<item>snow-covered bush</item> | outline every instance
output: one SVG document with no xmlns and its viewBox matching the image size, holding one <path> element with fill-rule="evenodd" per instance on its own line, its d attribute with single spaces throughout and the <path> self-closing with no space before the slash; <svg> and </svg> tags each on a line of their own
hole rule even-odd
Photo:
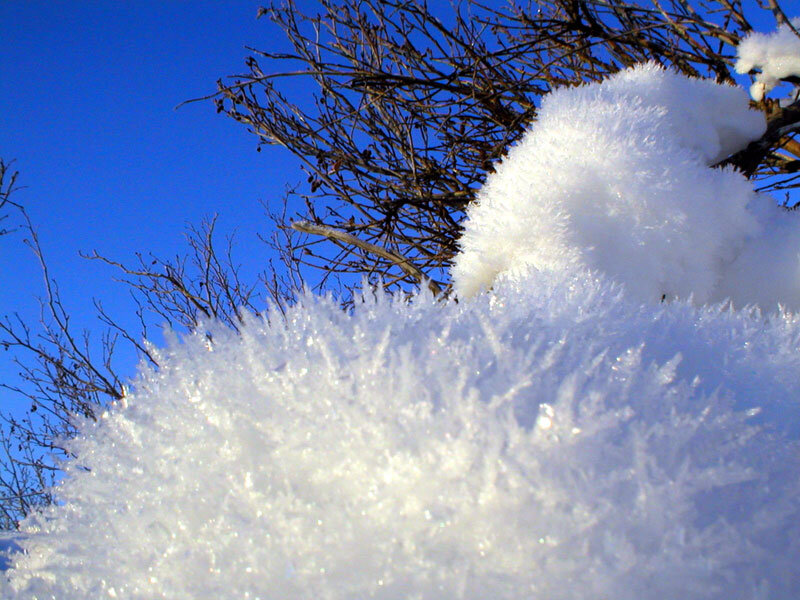
<svg viewBox="0 0 800 600">
<path fill-rule="evenodd" d="M 798 305 L 797 248 L 797 240 L 775 253 L 777 240 L 798 238 L 793 220 L 772 229 L 773 209 L 736 172 L 708 167 L 762 132 L 763 122 L 735 88 L 688 80 L 647 65 L 617 75 L 606 83 L 556 92 L 542 108 L 540 121 L 491 176 L 470 216 L 454 275 L 463 302 L 443 304 L 424 294 L 406 302 L 375 291 L 346 313 L 331 299 L 308 295 L 287 312 L 250 317 L 238 334 L 213 323 L 158 352 L 159 371 L 143 369 L 133 393 L 67 443 L 73 455 L 52 507 L 26 521 L 4 594 L 8 598 L 236 599 L 557 600 L 779 599 L 800 597 L 800 318 L 790 314 L 701 304 L 716 298 Z M 757 272 L 783 276 L 751 291 Z M 466 298 L 491 284 L 493 293 Z"/>
<path fill-rule="evenodd" d="M 161 372 L 144 371 L 128 404 L 116 406 L 69 445 L 79 458 L 68 466 L 58 505 L 26 523 L 25 555 L 18 555 L 11 581 L 18 598 L 85 598 L 464 599 L 742 599 L 795 597 L 800 590 L 800 451 L 798 319 L 788 316 L 762 317 L 715 308 L 699 309 L 683 303 L 638 306 L 605 280 L 536 272 L 521 285 L 507 284 L 468 303 L 441 305 L 425 296 L 406 304 L 377 293 L 346 315 L 332 300 L 308 297 L 286 315 L 250 319 L 240 335 L 212 328 L 213 345 L 203 332 L 172 344 L 160 354 Z"/>
</svg>

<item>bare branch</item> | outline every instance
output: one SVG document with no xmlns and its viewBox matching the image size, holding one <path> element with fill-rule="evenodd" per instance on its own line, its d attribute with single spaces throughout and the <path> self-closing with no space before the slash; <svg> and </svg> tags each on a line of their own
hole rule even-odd
<svg viewBox="0 0 800 600">
<path fill-rule="evenodd" d="M 371 243 L 361 240 L 347 233 L 325 226 L 316 225 L 306 221 L 292 223 L 292 228 L 302 233 L 318 235 L 353 246 L 395 262 L 401 269 L 421 284 L 425 283 L 436 297 L 441 294 L 441 289 L 435 282 L 427 277 L 407 259 L 397 255 Z"/>
<path fill-rule="evenodd" d="M 8 207 L 12 206 L 16 208 L 22 208 L 10 199 L 12 195 L 19 189 L 16 184 L 19 172 L 10 170 L 13 161 L 9 162 L 0 159 L 0 211 Z M 0 227 L 0 236 L 10 233 L 10 230 Z M 4 214 L 0 214 L 0 222 L 6 220 L 8 215 Z"/>
</svg>

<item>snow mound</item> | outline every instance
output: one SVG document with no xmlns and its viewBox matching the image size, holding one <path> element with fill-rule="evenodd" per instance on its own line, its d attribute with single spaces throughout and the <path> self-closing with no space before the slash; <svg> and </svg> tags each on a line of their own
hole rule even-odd
<svg viewBox="0 0 800 600">
<path fill-rule="evenodd" d="M 798 317 L 694 307 L 682 302 L 647 305 L 632 302 L 600 275 L 533 271 L 522 283 L 499 282 L 496 290 L 467 303 L 442 305 L 425 295 L 405 304 L 377 291 L 346 314 L 332 300 L 308 296 L 286 313 L 249 318 L 239 335 L 217 327 L 175 341 L 159 355 L 160 371 L 143 370 L 134 393 L 68 443 L 75 456 L 57 490 L 58 504 L 24 523 L 24 554 L 16 554 L 4 598 L 149 599 L 269 598 L 274 599 L 560 600 L 773 599 L 800 595 L 800 446 Z"/>
<path fill-rule="evenodd" d="M 557 90 L 544 99 L 537 122 L 492 173 L 469 211 L 452 274 L 459 297 L 468 297 L 492 285 L 499 274 L 512 277 L 531 268 L 546 270 L 596 269 L 623 283 L 631 295 L 643 301 L 657 301 L 664 297 L 693 297 L 698 304 L 725 299 L 721 291 L 727 268 L 752 240 L 765 240 L 779 248 L 786 241 L 772 236 L 772 221 L 760 219 L 761 205 L 775 204 L 770 198 L 756 196 L 747 180 L 734 170 L 708 167 L 761 136 L 765 128 L 763 115 L 749 109 L 747 96 L 740 88 L 684 77 L 649 63 L 618 73 L 602 83 Z M 800 309 L 800 279 L 793 278 L 790 297 L 767 297 L 769 310 L 782 301 Z M 748 290 L 724 286 L 739 305 L 755 301 Z M 780 279 L 800 268 L 796 255 L 791 263 L 774 266 Z M 794 225 L 791 235 L 800 240 L 800 222 L 790 219 Z"/>
<path fill-rule="evenodd" d="M 769 33 L 763 33 L 753 32 L 743 39 L 737 47 L 737 61 L 734 67 L 738 73 L 745 74 L 755 69 L 760 69 L 750 90 L 752 98 L 757 101 L 763 99 L 764 95 L 780 83 L 780 79 L 795 75 L 800 75 L 800 38 L 788 25 L 779 25 L 776 31 Z M 791 21 L 795 29 L 800 28 L 800 18 L 796 18 Z"/>
</svg>

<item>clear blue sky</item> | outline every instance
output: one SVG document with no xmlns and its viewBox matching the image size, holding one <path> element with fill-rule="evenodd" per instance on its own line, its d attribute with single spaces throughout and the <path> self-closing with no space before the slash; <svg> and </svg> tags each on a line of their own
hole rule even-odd
<svg viewBox="0 0 800 600">
<path fill-rule="evenodd" d="M 245 45 L 271 49 L 283 41 L 267 19 L 256 20 L 258 1 L 194 2 L 18 2 L 0 2 L 2 52 L 0 56 L 0 158 L 15 159 L 23 189 L 14 197 L 26 207 L 38 231 L 53 276 L 58 280 L 64 301 L 80 326 L 99 329 L 90 301 L 95 296 L 123 320 L 132 312 L 125 287 L 112 282 L 113 270 L 79 258 L 79 252 L 93 250 L 122 261 L 129 261 L 138 250 L 166 257 L 182 252 L 184 227 L 218 212 L 220 232 L 238 231 L 240 255 L 250 273 L 259 270 L 267 251 L 255 235 L 268 229 L 260 202 L 280 198 L 285 187 L 304 179 L 295 161 L 281 148 L 268 148 L 257 154 L 255 138 L 229 118 L 216 114 L 212 102 L 194 103 L 175 110 L 180 102 L 213 92 L 217 78 L 244 71 Z M 18 234 L 0 238 L 0 315 L 16 311 L 35 319 L 35 298 L 43 293 L 38 265 Z M 0 355 L 0 378 L 9 374 L 8 352 Z M 10 405 L 9 393 L 0 390 L 0 410 Z M 317 6 L 310 0 L 300 6 Z"/>
</svg>

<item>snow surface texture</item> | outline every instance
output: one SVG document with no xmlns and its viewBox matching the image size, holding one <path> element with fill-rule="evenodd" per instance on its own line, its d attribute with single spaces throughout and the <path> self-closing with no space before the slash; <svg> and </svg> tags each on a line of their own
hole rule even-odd
<svg viewBox="0 0 800 600">
<path fill-rule="evenodd" d="M 497 276 L 516 277 L 531 267 L 544 270 L 599 270 L 622 282 L 633 297 L 649 302 L 671 297 L 692 298 L 699 304 L 731 298 L 737 306 L 758 302 L 765 310 L 774 310 L 779 303 L 800 310 L 800 219 L 781 211 L 771 197 L 755 194 L 750 183 L 736 171 L 708 167 L 762 135 L 765 125 L 763 115 L 748 108 L 748 98 L 742 89 L 689 78 L 646 64 L 617 74 L 603 83 L 558 90 L 544 99 L 537 122 L 491 174 L 470 209 L 453 270 L 454 283 L 460 298 L 468 297 L 493 284 Z"/>
<path fill-rule="evenodd" d="M 682 302 L 644 306 L 624 298 L 618 286 L 597 278 L 534 271 L 522 286 L 508 282 L 468 303 L 441 305 L 426 295 L 404 304 L 378 292 L 347 315 L 332 300 L 308 296 L 285 316 L 251 317 L 240 335 L 211 326 L 213 345 L 203 332 L 173 343 L 159 354 L 160 372 L 144 371 L 127 403 L 118 404 L 69 445 L 77 457 L 57 491 L 61 504 L 25 523 L 24 554 L 17 554 L 6 598 L 240 599 L 559 600 L 784 599 L 800 595 L 800 446 L 798 318 L 698 308 Z"/>
<path fill-rule="evenodd" d="M 745 74 L 755 69 L 760 69 L 750 89 L 751 97 L 757 101 L 763 100 L 764 95 L 780 83 L 780 79 L 794 75 L 800 75 L 800 38 L 788 25 L 780 25 L 774 33 L 752 33 L 742 40 L 737 48 L 738 58 L 735 67 L 738 73 Z M 791 21 L 795 29 L 800 28 L 800 18 L 796 18 Z"/>
</svg>

